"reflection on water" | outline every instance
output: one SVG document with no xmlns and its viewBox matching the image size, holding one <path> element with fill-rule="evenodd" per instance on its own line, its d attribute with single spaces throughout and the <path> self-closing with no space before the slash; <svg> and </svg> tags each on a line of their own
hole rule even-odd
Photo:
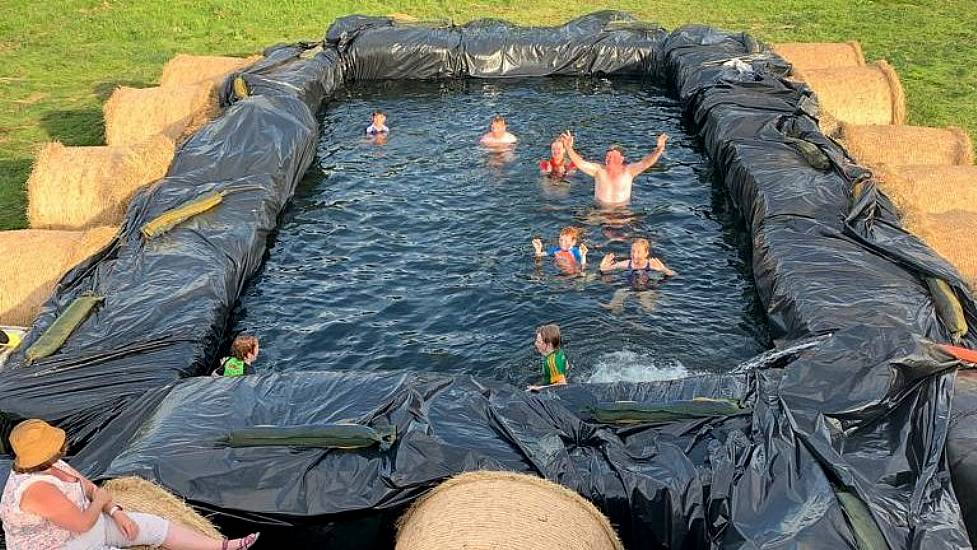
<svg viewBox="0 0 977 550">
<path fill-rule="evenodd" d="M 692 372 L 722 372 L 770 344 L 741 244 L 748 243 L 695 140 L 685 133 L 677 104 L 658 90 L 633 81 L 541 79 L 503 83 L 378 83 L 355 89 L 324 112 L 317 166 L 303 179 L 275 237 L 264 268 L 243 294 L 233 330 L 254 332 L 262 339 L 261 369 L 421 370 L 475 374 L 523 384 L 534 380 L 539 359 L 532 347 L 535 326 L 551 322 L 560 323 L 573 371 L 570 380 L 643 380 Z M 580 172 L 560 181 L 539 176 L 538 162 L 548 155 L 550 139 L 569 127 L 575 131 L 578 151 L 588 159 L 601 159 L 608 143 L 623 144 L 633 160 L 653 148 L 660 131 L 673 136 L 659 165 L 635 181 L 631 206 L 609 211 L 593 207 L 593 182 Z M 635 286 L 623 272 L 600 277 L 595 271 L 601 257 L 609 251 L 624 259 L 635 236 L 650 239 L 654 254 L 680 274 L 676 277 Z M 548 258 L 535 262 L 529 240 L 536 234 L 549 243 L 567 224 L 582 228 L 591 263 L 584 273 L 565 274 Z M 515 148 L 494 154 L 476 144 L 488 120 L 497 112 L 506 112 L 509 130 L 521 139 Z M 391 132 L 383 146 L 362 138 L 362 129 L 374 108 L 386 111 Z"/>
</svg>

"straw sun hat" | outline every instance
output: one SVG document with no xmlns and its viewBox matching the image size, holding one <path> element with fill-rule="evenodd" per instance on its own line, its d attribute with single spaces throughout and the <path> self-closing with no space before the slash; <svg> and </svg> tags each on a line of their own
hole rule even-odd
<svg viewBox="0 0 977 550">
<path fill-rule="evenodd" d="M 20 423 L 10 432 L 9 441 L 15 455 L 14 467 L 20 469 L 29 469 L 43 464 L 60 454 L 66 440 L 66 435 L 64 430 L 52 426 L 40 419 L 30 419 Z"/>
</svg>

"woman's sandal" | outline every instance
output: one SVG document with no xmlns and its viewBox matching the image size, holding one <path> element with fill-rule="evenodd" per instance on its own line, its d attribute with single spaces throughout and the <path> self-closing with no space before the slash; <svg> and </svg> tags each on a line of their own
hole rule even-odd
<svg viewBox="0 0 977 550">
<path fill-rule="evenodd" d="M 222 541 L 222 550 L 246 550 L 255 544 L 260 535 L 260 531 L 256 533 L 253 533 L 241 539 L 239 539 L 238 544 L 235 548 L 228 548 L 229 540 L 225 538 Z"/>
</svg>

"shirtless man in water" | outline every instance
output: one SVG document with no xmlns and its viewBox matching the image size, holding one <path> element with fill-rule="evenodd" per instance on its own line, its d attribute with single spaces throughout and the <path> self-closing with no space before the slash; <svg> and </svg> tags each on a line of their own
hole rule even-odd
<svg viewBox="0 0 977 550">
<path fill-rule="evenodd" d="M 653 166 L 663 153 L 668 138 L 667 134 L 660 134 L 657 139 L 657 148 L 636 163 L 625 164 L 625 159 L 620 149 L 615 146 L 611 146 L 606 153 L 604 165 L 587 161 L 578 155 L 574 148 L 574 136 L 568 131 L 561 136 L 568 155 L 573 163 L 578 169 L 595 179 L 595 198 L 602 206 L 621 206 L 627 204 L 630 199 L 633 179 Z"/>
</svg>

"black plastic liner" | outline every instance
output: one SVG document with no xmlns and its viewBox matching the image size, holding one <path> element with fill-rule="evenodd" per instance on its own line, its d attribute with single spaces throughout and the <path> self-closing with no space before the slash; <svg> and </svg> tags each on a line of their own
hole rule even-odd
<svg viewBox="0 0 977 550">
<path fill-rule="evenodd" d="M 7 425 L 25 417 L 43 417 L 67 429 L 83 472 L 102 477 L 136 473 L 158 481 L 204 507 L 251 520 L 327 525 L 350 515 L 398 509 L 448 475 L 479 468 L 534 472 L 581 492 L 609 515 L 630 547 L 864 547 L 866 532 L 878 532 L 892 548 L 968 547 L 944 449 L 947 440 L 958 485 L 976 476 L 970 452 L 977 441 L 962 423 L 951 423 L 952 405 L 971 396 L 952 393 L 956 363 L 925 340 L 949 341 L 922 278 L 935 275 L 952 285 L 972 327 L 977 316 L 973 299 L 953 269 L 900 226 L 892 208 L 866 172 L 816 129 L 817 104 L 810 91 L 783 80 L 789 66 L 748 36 L 692 25 L 669 33 L 616 12 L 601 12 L 552 29 L 522 29 L 492 20 L 456 26 L 403 25 L 386 18 L 352 16 L 333 23 L 323 43 L 270 48 L 266 58 L 242 74 L 251 94 L 240 99 L 228 82 L 222 99 L 228 110 L 182 147 L 166 178 L 132 202 L 119 238 L 100 255 L 66 275 L 25 341 L 29 345 L 78 294 L 94 290 L 107 300 L 71 337 L 60 352 L 29 367 L 16 355 L 0 375 L 0 410 Z M 787 345 L 812 336 L 833 334 L 801 351 L 756 361 L 761 368 L 723 377 L 694 378 L 669 383 L 575 386 L 537 396 L 492 381 L 420 373 L 355 375 L 323 372 L 260 375 L 239 380 L 179 379 L 205 372 L 226 337 L 228 313 L 264 254 L 268 235 L 312 158 L 318 130 L 314 113 L 346 79 L 542 76 L 552 75 L 643 75 L 671 83 L 753 233 L 754 273 L 773 333 Z M 247 425 L 341 421 L 396 423 L 402 436 L 388 453 L 219 447 L 213 437 Z M 752 415 L 616 429 L 595 424 L 584 405 L 609 400 L 667 401 L 696 397 L 741 398 L 753 408 Z M 222 204 L 154 240 L 142 241 L 137 228 L 160 213 L 218 189 L 230 192 Z"/>
</svg>

